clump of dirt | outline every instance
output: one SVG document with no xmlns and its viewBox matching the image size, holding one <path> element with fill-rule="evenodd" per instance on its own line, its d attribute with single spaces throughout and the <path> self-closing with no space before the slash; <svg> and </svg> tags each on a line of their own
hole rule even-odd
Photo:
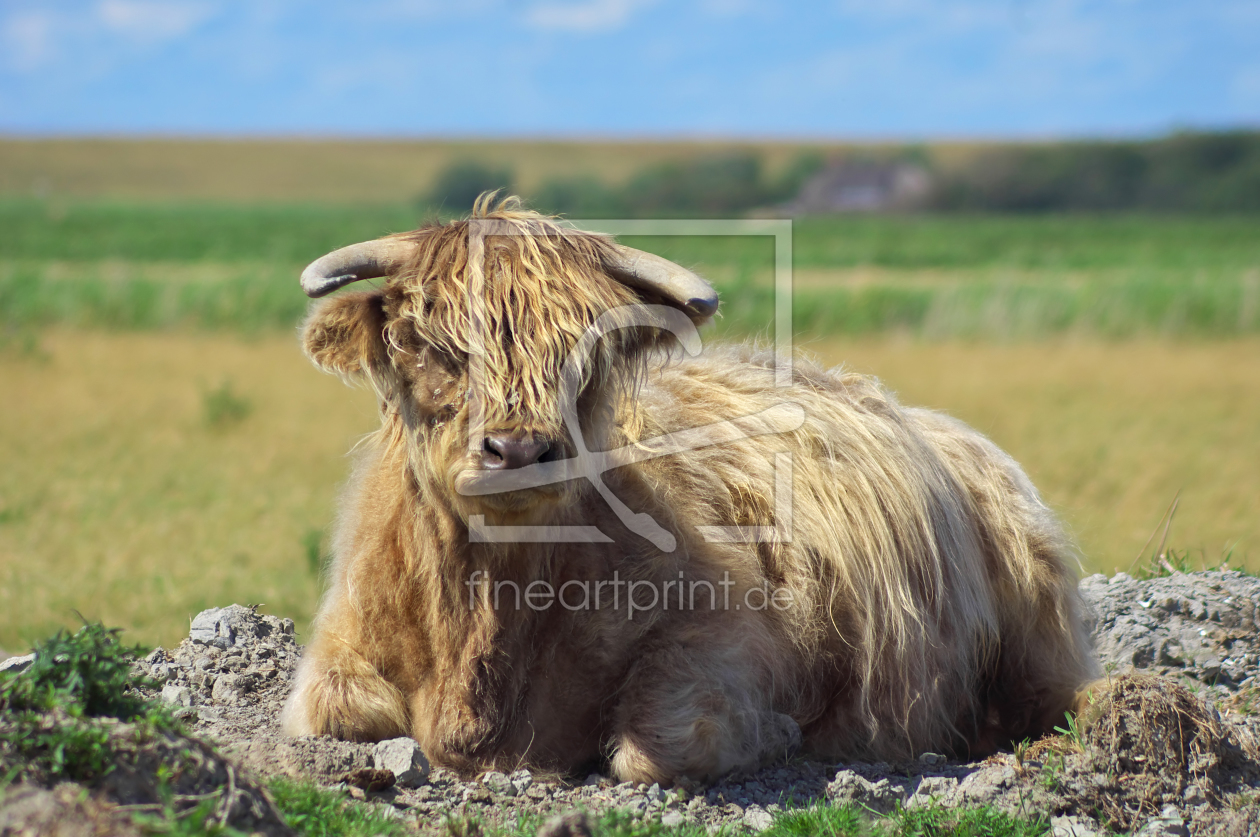
<svg viewBox="0 0 1260 837">
<path fill-rule="evenodd" d="M 80 786 L 72 783 L 64 783 L 49 789 L 27 783 L 22 783 L 5 791 L 0 809 L 0 834 L 9 837 L 35 837 L 39 835 L 55 835 L 59 837 L 141 837 L 142 832 L 127 812 L 97 798 L 84 795 Z"/>
<path fill-rule="evenodd" d="M 1219 715 L 1179 682 L 1161 677 L 1134 674 L 1117 677 L 1088 709 L 1082 718 L 1083 739 L 1102 770 L 1114 773 L 1126 773 L 1149 777 L 1151 794 L 1182 794 L 1190 781 L 1195 778 L 1216 782 L 1227 751 L 1226 736 Z"/>
<path fill-rule="evenodd" d="M 1175 808 L 1206 812 L 1211 807 L 1219 808 L 1228 796 L 1248 787 L 1257 767 L 1244 727 L 1225 721 L 1211 705 L 1176 679 L 1133 672 L 1098 684 L 1090 704 L 1067 734 L 1037 742 L 1034 755 L 1060 759 L 1060 774 L 1055 778 L 1065 811 L 1093 811 L 1107 828 L 1129 831 Z"/>
<path fill-rule="evenodd" d="M 0 765 L 15 772 L 29 788 L 74 787 L 77 793 L 85 790 L 111 810 L 138 813 L 188 815 L 200 809 L 200 814 L 217 825 L 275 837 L 292 834 L 262 786 L 207 742 L 175 730 L 157 729 L 147 722 L 129 723 L 107 718 L 89 720 L 70 717 L 61 711 L 50 711 L 22 730 L 28 737 L 68 751 L 89 736 L 91 747 L 102 756 L 101 768 L 85 770 L 68 765 L 61 775 L 36 761 L 28 761 L 8 746 L 0 748 Z M 74 814 L 57 803 L 55 797 L 41 797 L 40 810 Z M 9 739 L 14 724 L 9 719 L 0 719 L 0 738 Z M 7 795 L 2 810 L 7 810 L 12 802 Z M 65 772 L 77 781 L 67 784 Z M 0 826 L 0 834 L 9 834 Z"/>
</svg>

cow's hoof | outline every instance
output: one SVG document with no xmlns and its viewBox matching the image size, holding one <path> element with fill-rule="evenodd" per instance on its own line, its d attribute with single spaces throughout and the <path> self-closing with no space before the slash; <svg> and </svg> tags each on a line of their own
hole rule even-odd
<svg viewBox="0 0 1260 837">
<path fill-rule="evenodd" d="M 795 755 L 801 748 L 803 736 L 800 728 L 796 721 L 786 714 L 776 713 L 768 713 L 763 723 L 762 736 L 762 762 L 785 760 Z"/>
</svg>

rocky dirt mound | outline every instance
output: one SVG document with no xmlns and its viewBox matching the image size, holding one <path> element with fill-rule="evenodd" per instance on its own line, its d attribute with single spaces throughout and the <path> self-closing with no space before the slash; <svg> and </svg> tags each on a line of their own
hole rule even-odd
<svg viewBox="0 0 1260 837">
<path fill-rule="evenodd" d="M 1096 612 L 1097 622 L 1094 632 L 1099 658 L 1111 672 L 1134 668 L 1160 674 L 1184 676 L 1215 688 L 1218 696 L 1257 685 L 1256 676 L 1260 668 L 1260 614 L 1256 611 L 1260 600 L 1260 579 L 1234 571 L 1177 574 L 1141 581 L 1121 572 L 1110 578 L 1098 574 L 1082 580 L 1080 590 Z"/>
<path fill-rule="evenodd" d="M 1141 580 L 1123 574 L 1085 578 L 1080 589 L 1096 615 L 1094 635 L 1102 662 L 1111 675 L 1078 729 L 1018 752 L 967 765 L 926 753 L 912 764 L 825 764 L 797 760 L 699 789 L 619 784 L 599 775 L 571 783 L 522 771 L 507 775 L 491 772 L 471 782 L 430 766 L 409 739 L 374 746 L 321 739 L 287 739 L 278 730 L 278 718 L 299 654 L 291 622 L 236 606 L 208 611 L 195 618 L 190 635 L 175 651 L 155 651 L 144 663 L 146 672 L 164 682 L 162 697 L 185 708 L 197 730 L 223 743 L 226 751 L 257 772 L 309 776 L 436 828 L 447 815 L 469 813 L 493 820 L 548 815 L 580 807 L 660 815 L 665 822 L 766 828 L 777 810 L 818 800 L 852 801 L 878 812 L 927 804 L 992 804 L 1024 816 L 1051 815 L 1059 832 L 1086 835 L 1097 829 L 1147 829 L 1144 834 L 1260 833 L 1256 718 L 1243 712 L 1260 674 L 1259 579 L 1232 572 L 1207 572 Z M 1121 677 L 1128 670 L 1159 676 Z"/>
<path fill-rule="evenodd" d="M 1229 834 L 1260 836 L 1260 724 L 1251 709 L 1260 671 L 1259 580 L 1233 572 L 1206 572 L 1143 580 L 1126 576 L 1085 578 L 1080 589 L 1096 614 L 1095 639 L 1108 676 L 1077 726 L 1064 721 L 1066 733 L 981 762 L 962 764 L 928 752 L 909 764 L 827 764 L 798 759 L 705 787 L 669 788 L 618 783 L 598 774 L 566 781 L 521 770 L 511 774 L 488 773 L 470 782 L 429 764 L 411 739 L 362 745 L 323 738 L 287 739 L 277 724 L 300 653 L 290 621 L 236 605 L 203 612 L 193 622 L 189 637 L 173 650 L 158 649 L 136 665 L 160 684 L 154 694 L 176 707 L 193 731 L 216 741 L 244 774 L 308 776 L 428 831 L 440 831 L 448 817 L 470 815 L 492 822 L 512 822 L 522 815 L 540 819 L 578 809 L 618 809 L 672 823 L 764 831 L 777 811 L 818 801 L 853 802 L 877 812 L 928 805 L 992 805 L 1021 816 L 1049 818 L 1056 834 L 1083 836 L 1110 829 L 1146 835 Z"/>
<path fill-rule="evenodd" d="M 75 834 L 128 834 L 136 832 L 133 817 L 147 815 L 162 820 L 195 820 L 215 827 L 277 837 L 293 834 L 259 782 L 205 740 L 187 734 L 180 723 L 134 694 L 130 662 L 133 653 L 117 643 L 115 632 L 90 624 L 72 637 L 60 634 L 42 645 L 36 654 L 7 663 L 0 685 L 0 788 L 4 792 L 0 812 L 0 835 Z"/>
</svg>

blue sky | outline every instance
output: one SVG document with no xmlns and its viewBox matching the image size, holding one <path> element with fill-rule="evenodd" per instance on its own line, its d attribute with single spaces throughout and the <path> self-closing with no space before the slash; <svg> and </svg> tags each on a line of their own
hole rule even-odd
<svg viewBox="0 0 1260 837">
<path fill-rule="evenodd" d="M 341 3 L 282 0 L 0 0 L 0 132 L 32 134 L 159 134 L 431 136 L 706 136 L 874 138 L 1009 136 L 1143 135 L 1181 128 L 1260 126 L 1260 0 L 889 0 L 781 3 L 734 0 L 365 0 Z"/>
</svg>

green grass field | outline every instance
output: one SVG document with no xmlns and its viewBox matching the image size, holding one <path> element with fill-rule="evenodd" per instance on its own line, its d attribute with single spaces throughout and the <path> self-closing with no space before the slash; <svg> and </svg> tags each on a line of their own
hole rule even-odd
<svg viewBox="0 0 1260 837">
<path fill-rule="evenodd" d="M 307 306 L 295 278 L 306 262 L 337 246 L 416 225 L 418 212 L 402 203 L 364 206 L 188 202 L 47 201 L 0 199 L 0 599 L 0 645 L 12 651 L 84 616 L 127 627 L 133 639 L 173 644 L 202 606 L 259 602 L 304 624 L 316 605 L 318 564 L 350 445 L 376 423 L 370 398 L 312 370 L 300 356 L 292 331 Z M 828 360 L 881 376 L 906 402 L 945 409 L 988 433 L 1020 460 L 1078 538 L 1089 570 L 1128 568 L 1178 491 L 1182 496 L 1168 544 L 1212 565 L 1233 550 L 1233 561 L 1258 567 L 1260 540 L 1260 298 L 1260 220 L 1244 217 L 905 217 L 816 218 L 795 225 L 795 321 L 799 346 Z M 712 277 L 723 293 L 724 313 L 713 337 L 767 336 L 773 300 L 770 239 L 626 239 L 679 260 Z"/>
<path fill-rule="evenodd" d="M 909 216 L 809 219 L 794 227 L 796 331 L 811 335 L 902 332 L 934 338 L 1034 338 L 1070 332 L 1120 338 L 1143 334 L 1216 337 L 1260 332 L 1260 226 L 1255 218 L 1085 217 L 956 217 Z M 414 227 L 423 219 L 409 207 L 241 206 L 83 203 L 57 206 L 34 200 L 0 201 L 0 322 L 11 328 L 60 324 L 90 327 L 155 329 L 188 326 L 246 331 L 290 326 L 300 318 L 306 302 L 293 292 L 293 276 L 311 259 L 344 244 Z M 626 237 L 626 242 L 667 255 L 713 278 L 726 300 L 720 330 L 733 334 L 761 331 L 773 298 L 773 240 L 767 237 Z"/>
</svg>

